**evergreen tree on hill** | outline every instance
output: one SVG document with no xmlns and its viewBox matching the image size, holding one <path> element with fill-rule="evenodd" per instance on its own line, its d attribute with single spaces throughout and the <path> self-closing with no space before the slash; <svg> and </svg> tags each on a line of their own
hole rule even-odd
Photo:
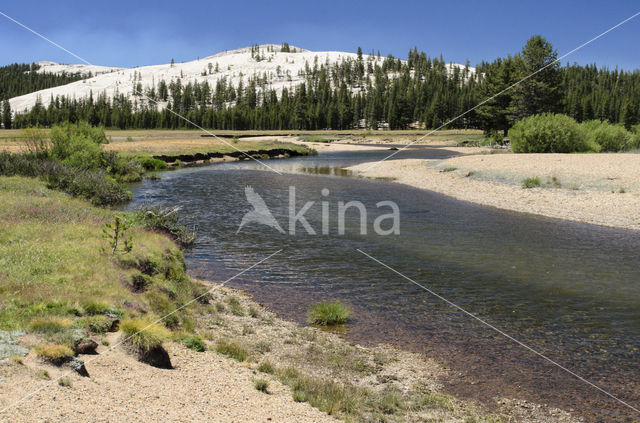
<svg viewBox="0 0 640 423">
<path fill-rule="evenodd" d="M 8 100 L 4 100 L 2 106 L 2 123 L 4 127 L 4 129 L 11 129 L 12 125 L 12 116 L 11 111 L 10 104 Z"/>
<path fill-rule="evenodd" d="M 519 84 L 513 89 L 513 97 L 511 107 L 512 116 L 515 121 L 533 115 L 546 112 L 556 113 L 562 109 L 562 99 L 563 93 L 561 88 L 562 78 L 557 52 L 553 47 L 551 43 L 541 36 L 537 35 L 529 39 L 520 54 L 520 59 L 518 63 L 518 80 L 530 76 Z"/>
</svg>

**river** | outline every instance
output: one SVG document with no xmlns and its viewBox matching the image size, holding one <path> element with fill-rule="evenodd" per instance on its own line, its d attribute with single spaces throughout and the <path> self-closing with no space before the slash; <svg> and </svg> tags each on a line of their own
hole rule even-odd
<svg viewBox="0 0 640 423">
<path fill-rule="evenodd" d="M 228 284 L 245 290 L 281 316 L 304 324 L 309 304 L 334 298 L 349 304 L 354 312 L 344 336 L 361 344 L 389 343 L 434 357 L 453 370 L 445 386 L 456 395 L 478 399 L 490 405 L 495 396 L 519 397 L 564 408 L 593 421 L 639 421 L 639 415 L 610 397 L 446 303 L 362 254 L 358 248 L 637 408 L 640 404 L 640 239 L 635 232 L 590 225 L 495 209 L 456 200 L 442 195 L 389 182 L 355 178 L 342 167 L 384 158 L 388 150 L 336 153 L 266 162 L 282 176 L 254 162 L 224 163 L 163 173 L 161 179 L 135 185 L 131 210 L 147 203 L 181 206 L 183 223 L 197 229 L 198 241 L 185 255 L 191 275 L 222 282 L 277 250 L 283 251 Z M 243 215 L 251 209 L 244 193 L 248 185 L 263 198 L 286 233 L 254 223 L 237 230 Z M 394 201 L 400 209 L 400 234 L 379 236 L 372 230 L 375 217 L 390 211 L 376 206 L 379 201 Z M 287 232 L 290 187 L 295 187 L 297 211 L 308 201 L 315 202 L 304 215 L 317 234 L 309 234 L 298 224 L 295 236 Z M 366 235 L 360 234 L 360 220 L 354 210 L 348 211 L 344 234 L 338 234 L 337 202 L 362 201 L 368 214 Z M 417 148 L 402 152 L 394 158 L 440 158 L 447 154 L 438 149 Z M 328 204 L 329 234 L 322 234 L 322 201 Z"/>
</svg>

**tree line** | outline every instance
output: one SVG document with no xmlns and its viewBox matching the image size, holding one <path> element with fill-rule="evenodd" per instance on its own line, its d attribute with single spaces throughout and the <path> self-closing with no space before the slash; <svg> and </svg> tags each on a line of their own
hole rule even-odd
<svg viewBox="0 0 640 423">
<path fill-rule="evenodd" d="M 58 74 L 47 72 L 38 72 L 41 66 L 36 63 L 30 64 L 19 64 L 15 63 L 7 66 L 0 67 L 0 101 L 2 102 L 1 119 L 4 128 L 10 129 L 12 126 L 12 117 L 10 105 L 8 99 L 41 90 L 70 83 L 84 78 L 91 77 L 91 74 L 71 73 L 64 73 Z"/>
<path fill-rule="evenodd" d="M 448 126 L 455 128 L 482 128 L 488 133 L 505 134 L 514 123 L 525 117 L 544 112 L 564 113 L 579 121 L 598 119 L 631 126 L 640 123 L 640 73 L 599 68 L 595 65 L 559 65 L 553 45 L 541 36 L 533 36 L 518 54 L 482 63 L 473 72 L 469 66 L 451 66 L 441 57 L 433 58 L 413 48 L 405 61 L 389 56 L 379 60 L 373 54 L 365 59 L 360 48 L 356 58 L 336 63 L 307 63 L 299 75 L 305 80 L 298 85 L 278 92 L 269 85 L 273 75 L 252 75 L 235 87 L 223 77 L 214 86 L 205 81 L 161 80 L 149 88 L 134 80 L 134 94 L 131 99 L 121 94 L 109 99 L 102 92 L 82 99 L 57 97 L 45 108 L 40 100 L 29 112 L 17 114 L 13 120 L 14 127 L 45 126 L 66 122 L 87 121 L 92 124 L 120 128 L 190 128 L 190 124 L 169 111 L 174 111 L 200 126 L 213 129 L 277 129 L 326 129 L 379 128 L 402 129 L 415 127 L 436 128 L 487 99 L 491 99 Z M 545 69 L 512 88 L 513 84 L 541 68 Z M 291 77 L 277 68 L 277 78 Z M 167 106 L 158 108 L 156 101 Z"/>
</svg>

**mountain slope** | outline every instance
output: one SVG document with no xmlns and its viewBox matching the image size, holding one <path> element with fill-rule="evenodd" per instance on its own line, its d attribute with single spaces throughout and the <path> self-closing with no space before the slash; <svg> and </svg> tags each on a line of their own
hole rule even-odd
<svg viewBox="0 0 640 423">
<path fill-rule="evenodd" d="M 290 52 L 281 52 L 281 45 L 265 44 L 220 53 L 190 62 L 148 66 L 128 69 L 78 65 L 58 65 L 51 62 L 44 63 L 42 68 L 49 72 L 81 72 L 90 71 L 94 74 L 104 72 L 91 78 L 35 92 L 10 99 L 11 107 L 14 112 L 21 112 L 31 109 L 39 99 L 46 108 L 52 99 L 59 96 L 79 99 L 104 93 L 108 99 L 120 94 L 144 104 L 145 98 L 133 95 L 135 91 L 149 92 L 152 88 L 156 90 L 159 83 L 164 80 L 168 84 L 179 79 L 183 84 L 195 81 L 208 83 L 213 91 L 217 84 L 223 83 L 233 87 L 246 86 L 252 78 L 267 88 L 274 89 L 279 95 L 284 88 L 294 87 L 305 81 L 305 73 L 317 66 L 331 67 L 347 61 L 358 61 L 358 55 L 354 53 L 331 51 L 317 52 L 291 47 Z M 377 56 L 362 55 L 364 63 L 368 63 L 381 65 L 385 59 Z M 451 64 L 449 70 L 465 67 L 463 65 Z"/>
</svg>

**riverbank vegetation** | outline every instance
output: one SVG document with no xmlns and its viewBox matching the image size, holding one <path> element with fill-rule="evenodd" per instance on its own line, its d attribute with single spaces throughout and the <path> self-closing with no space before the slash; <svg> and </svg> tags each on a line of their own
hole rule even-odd
<svg viewBox="0 0 640 423">
<path fill-rule="evenodd" d="M 92 126 L 85 122 L 74 124 L 67 123 L 56 125 L 50 130 L 29 127 L 20 134 L 20 149 L 16 152 L 0 152 L 0 175 L 36 177 L 46 182 L 47 187 L 66 192 L 74 196 L 87 199 L 98 205 L 115 205 L 131 200 L 131 194 L 125 184 L 142 180 L 146 174 L 167 169 L 167 163 L 190 162 L 228 155 L 243 159 L 255 156 L 260 159 L 267 159 L 273 156 L 306 155 L 316 153 L 311 149 L 300 145 L 276 142 L 247 142 L 236 147 L 229 143 L 208 141 L 167 143 L 142 141 L 123 142 L 110 144 L 103 128 Z M 259 150 L 241 150 L 249 147 L 258 148 Z"/>
<path fill-rule="evenodd" d="M 640 148 L 640 126 L 635 126 L 632 131 L 628 131 L 625 127 L 595 120 L 579 123 L 567 115 L 546 113 L 528 117 L 516 123 L 509 131 L 509 136 L 513 153 L 564 153 L 587 152 L 613 152 L 631 150 Z"/>
</svg>

